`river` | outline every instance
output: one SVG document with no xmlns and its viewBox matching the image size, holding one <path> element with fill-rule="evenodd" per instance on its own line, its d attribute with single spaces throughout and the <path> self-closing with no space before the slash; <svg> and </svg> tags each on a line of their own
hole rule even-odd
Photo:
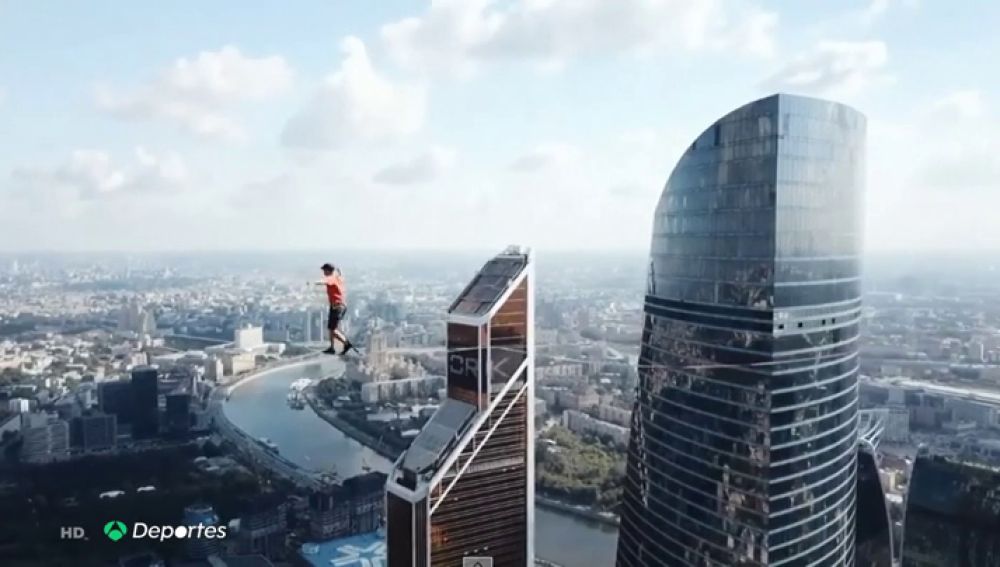
<svg viewBox="0 0 1000 567">
<path fill-rule="evenodd" d="M 294 410 L 287 405 L 286 396 L 291 382 L 304 376 L 315 378 L 341 371 L 342 362 L 328 357 L 320 363 L 274 370 L 239 386 L 224 405 L 226 415 L 232 423 L 255 438 L 267 437 L 277 444 L 282 455 L 303 468 L 326 471 L 334 469 L 342 479 L 362 473 L 364 465 L 387 472 L 391 464 L 388 460 L 348 437 L 315 415 L 310 409 Z M 616 530 L 605 525 L 536 507 L 536 555 L 567 567 L 597 567 L 613 565 L 617 538 Z"/>
</svg>

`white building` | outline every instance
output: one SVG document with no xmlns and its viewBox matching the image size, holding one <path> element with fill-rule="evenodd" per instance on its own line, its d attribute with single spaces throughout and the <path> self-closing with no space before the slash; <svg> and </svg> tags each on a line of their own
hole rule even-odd
<svg viewBox="0 0 1000 567">
<path fill-rule="evenodd" d="M 205 362 L 205 377 L 207 380 L 220 381 L 225 374 L 224 366 L 222 361 L 219 357 L 213 356 Z"/>
<path fill-rule="evenodd" d="M 972 400 L 957 398 L 949 398 L 945 400 L 945 408 L 951 411 L 952 415 L 952 420 L 958 422 L 968 422 L 975 423 L 978 427 L 985 428 L 994 427 L 998 424 L 997 417 L 997 408 L 988 404 Z"/>
<path fill-rule="evenodd" d="M 234 345 L 236 349 L 247 351 L 255 350 L 259 348 L 263 347 L 264 343 L 262 327 L 248 326 L 242 328 L 236 329 L 234 333 Z"/>
<path fill-rule="evenodd" d="M 149 358 L 149 362 L 151 365 L 155 365 L 161 369 L 169 369 L 181 363 L 185 356 L 185 353 L 166 353 L 164 354 L 154 355 Z"/>
<path fill-rule="evenodd" d="M 402 398 L 413 397 L 432 397 L 445 383 L 444 377 L 438 376 L 426 376 L 422 377 L 363 383 L 361 387 L 361 400 L 366 403 L 374 403 L 384 401 L 390 401 Z"/>
<path fill-rule="evenodd" d="M 182 362 L 189 364 L 193 364 L 202 365 L 206 363 L 208 359 L 208 354 L 202 350 L 189 350 L 183 353 Z"/>
<path fill-rule="evenodd" d="M 568 410 L 563 413 L 562 421 L 563 426 L 572 431 L 579 434 L 586 433 L 590 433 L 598 436 L 609 437 L 621 445 L 627 445 L 629 436 L 629 428 L 596 419 L 585 413 L 574 410 Z"/>
<path fill-rule="evenodd" d="M 8 407 L 10 411 L 16 413 L 25 414 L 30 412 L 30 402 L 28 399 L 20 398 L 14 398 L 9 401 Z"/>
<path fill-rule="evenodd" d="M 893 385 L 887 386 L 888 395 L 888 399 L 887 401 L 889 405 L 905 405 L 906 397 L 905 398 L 906 390 L 902 387 Z"/>
<path fill-rule="evenodd" d="M 535 413 L 536 417 L 543 417 L 547 415 L 547 404 L 545 400 L 536 396 L 534 403 L 535 403 Z"/>
<path fill-rule="evenodd" d="M 253 370 L 256 366 L 256 357 L 254 353 L 250 352 L 231 352 L 224 352 L 221 358 L 224 372 L 225 375 L 232 376 Z"/>
<path fill-rule="evenodd" d="M 138 300 L 133 299 L 130 303 L 123 308 L 119 317 L 119 329 L 136 333 L 140 336 L 154 333 L 156 329 L 156 321 L 152 312 L 140 304 Z"/>
<path fill-rule="evenodd" d="M 968 346 L 969 358 L 975 362 L 984 362 L 986 359 L 986 345 L 980 341 L 971 341 Z"/>
<path fill-rule="evenodd" d="M 66 421 L 56 420 L 41 426 L 26 429 L 23 434 L 22 458 L 25 462 L 36 463 L 43 463 L 68 457 L 69 443 L 69 425 Z"/>
<path fill-rule="evenodd" d="M 602 420 L 626 427 L 630 426 L 631 416 L 631 411 L 627 409 L 605 404 L 598 405 L 598 417 Z"/>
<path fill-rule="evenodd" d="M 885 427 L 882 438 L 884 441 L 892 443 L 904 443 L 909 441 L 910 431 L 910 413 L 908 408 L 897 406 L 895 407 L 890 407 L 885 422 Z"/>
<path fill-rule="evenodd" d="M 541 381 L 551 377 L 580 377 L 584 375 L 585 367 L 583 363 L 558 363 L 552 365 L 536 367 L 536 379 Z"/>
</svg>

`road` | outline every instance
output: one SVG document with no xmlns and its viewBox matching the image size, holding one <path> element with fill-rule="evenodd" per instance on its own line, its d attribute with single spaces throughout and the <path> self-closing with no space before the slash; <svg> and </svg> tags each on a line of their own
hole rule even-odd
<svg viewBox="0 0 1000 567">
<path fill-rule="evenodd" d="M 1000 392 L 986 389 L 970 387 L 958 387 L 932 382 L 913 380 L 905 378 L 873 379 L 869 383 L 885 386 L 891 385 L 924 389 L 929 392 L 936 393 L 952 397 L 960 397 L 990 404 L 1000 406 Z"/>
</svg>

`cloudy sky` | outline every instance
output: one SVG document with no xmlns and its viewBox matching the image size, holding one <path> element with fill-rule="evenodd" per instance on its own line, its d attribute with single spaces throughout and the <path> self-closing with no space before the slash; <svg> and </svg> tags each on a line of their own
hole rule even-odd
<svg viewBox="0 0 1000 567">
<path fill-rule="evenodd" d="M 157 3 L 92 1 L 0 2 L 0 250 L 383 248 L 496 248 L 515 241 L 547 249 L 648 249 L 653 208 L 663 184 L 683 148 L 710 122 L 743 103 L 779 91 L 830 97 L 853 105 L 869 116 L 868 250 L 1000 250 L 1000 73 L 999 3 L 877 0 L 755 2 L 751 0 L 572 0 L 297 1 L 274 3 L 172 1 Z"/>
</svg>

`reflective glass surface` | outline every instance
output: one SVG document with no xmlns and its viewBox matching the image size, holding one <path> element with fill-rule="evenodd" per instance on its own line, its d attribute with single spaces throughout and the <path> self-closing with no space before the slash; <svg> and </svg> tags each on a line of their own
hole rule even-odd
<svg viewBox="0 0 1000 567">
<path fill-rule="evenodd" d="M 936 457 L 919 456 L 914 463 L 910 487 L 908 493 L 903 536 L 902 567 L 984 567 L 1000 565 L 1000 469 Z"/>
<path fill-rule="evenodd" d="M 497 566 L 527 566 L 533 533 L 528 519 L 533 505 L 529 490 L 532 481 L 533 427 L 530 415 L 532 369 L 524 362 L 530 358 L 528 335 L 532 295 L 528 257 L 503 254 L 488 262 L 452 308 L 452 314 L 481 315 L 494 311 L 491 317 L 471 326 L 449 321 L 447 331 L 448 346 L 447 397 L 410 446 L 390 476 L 390 481 L 428 497 L 412 504 L 388 492 L 388 566 L 421 566 L 446 567 L 461 565 L 465 556 L 489 556 Z"/>
<path fill-rule="evenodd" d="M 741 107 L 709 127 L 685 152 L 667 181 L 656 211 L 651 249 L 638 394 L 633 417 L 617 562 L 619 566 L 850 565 L 854 563 L 857 455 L 857 344 L 860 316 L 860 202 L 863 186 L 865 117 L 842 104 L 777 94 Z"/>
<path fill-rule="evenodd" d="M 490 260 L 481 270 L 454 302 L 449 309 L 449 313 L 468 315 L 480 315 L 489 311 L 507 288 L 508 284 L 522 272 L 528 261 L 526 256 L 512 256 L 500 255 Z"/>
<path fill-rule="evenodd" d="M 892 533 L 885 495 L 879 476 L 875 455 L 868 450 L 860 450 L 858 457 L 858 476 L 857 485 L 858 513 L 856 529 L 856 567 L 892 567 Z"/>
</svg>

